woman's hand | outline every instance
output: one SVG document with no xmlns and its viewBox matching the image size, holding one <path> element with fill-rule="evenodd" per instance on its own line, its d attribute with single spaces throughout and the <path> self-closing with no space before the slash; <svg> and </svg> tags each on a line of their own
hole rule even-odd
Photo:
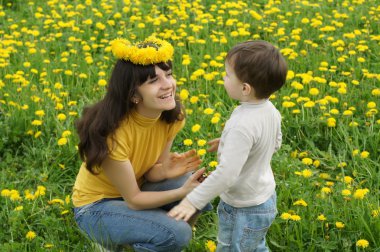
<svg viewBox="0 0 380 252">
<path fill-rule="evenodd" d="M 220 141 L 220 138 L 215 138 L 217 139 L 214 139 L 208 142 L 207 144 L 211 146 L 206 150 L 209 152 L 214 152 L 218 150 L 219 145 Z"/>
<path fill-rule="evenodd" d="M 184 198 L 179 204 L 171 209 L 168 213 L 169 216 L 176 219 L 177 220 L 181 220 L 188 221 L 191 217 L 196 211 L 197 209 L 186 199 L 188 198 Z"/>
<path fill-rule="evenodd" d="M 181 220 L 188 221 L 191 217 L 197 210 L 185 197 L 178 205 L 171 209 L 168 213 L 168 215 L 176 219 L 177 220 Z M 200 183 L 198 180 L 203 176 L 201 175 L 205 172 L 205 168 L 203 167 L 192 174 L 182 187 L 186 193 L 186 194 L 190 193 L 193 189 L 199 185 Z"/>
<path fill-rule="evenodd" d="M 182 187 L 186 193 L 186 195 L 189 193 L 196 187 L 200 184 L 199 180 L 202 176 L 205 171 L 205 169 L 204 167 L 194 172 L 187 180 L 183 185 Z"/>
<path fill-rule="evenodd" d="M 167 179 L 178 177 L 189 172 L 196 170 L 202 162 L 202 161 L 196 153 L 196 150 L 191 150 L 184 153 L 178 154 L 180 153 L 170 153 L 170 155 L 160 164 L 161 163 L 154 165 L 156 166 L 160 166 L 161 164 L 161 169 L 164 169 L 165 175 Z M 160 167 L 155 167 L 158 168 Z"/>
</svg>

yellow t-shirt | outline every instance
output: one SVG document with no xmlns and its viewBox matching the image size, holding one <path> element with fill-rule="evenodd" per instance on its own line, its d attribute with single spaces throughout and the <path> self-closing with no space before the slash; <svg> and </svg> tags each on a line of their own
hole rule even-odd
<svg viewBox="0 0 380 252">
<path fill-rule="evenodd" d="M 129 160 L 133 167 L 138 184 L 141 185 L 144 180 L 143 176 L 156 162 L 163 151 L 168 141 L 174 138 L 184 125 L 184 120 L 169 124 L 159 119 L 146 118 L 134 111 L 127 119 L 122 121 L 112 138 L 108 137 L 107 141 L 110 150 L 109 157 L 114 160 L 123 161 Z M 96 201 L 105 198 L 112 198 L 121 197 L 121 195 L 111 183 L 100 167 L 99 174 L 95 175 L 91 174 L 86 168 L 85 163 L 82 163 L 74 185 L 72 199 L 75 207 L 79 207 Z"/>
</svg>

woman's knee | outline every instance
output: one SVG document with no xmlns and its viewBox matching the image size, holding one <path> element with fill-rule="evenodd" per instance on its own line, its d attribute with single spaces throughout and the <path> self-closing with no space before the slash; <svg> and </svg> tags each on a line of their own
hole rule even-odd
<svg viewBox="0 0 380 252">
<path fill-rule="evenodd" d="M 172 226 L 170 230 L 166 230 L 166 232 L 160 232 L 160 234 L 157 238 L 152 240 L 152 244 L 145 244 L 146 248 L 149 247 L 154 251 L 174 251 L 172 252 L 180 251 L 188 245 L 192 237 L 192 231 L 191 227 L 187 223 L 182 221 L 178 221 L 174 227 Z M 140 244 L 137 246 L 144 246 L 144 244 Z"/>
<path fill-rule="evenodd" d="M 177 230 L 175 230 L 175 238 L 176 242 L 180 247 L 184 247 L 188 245 L 192 237 L 192 229 L 190 225 L 186 222 L 182 221 L 179 221 L 180 225 L 179 223 Z"/>
</svg>

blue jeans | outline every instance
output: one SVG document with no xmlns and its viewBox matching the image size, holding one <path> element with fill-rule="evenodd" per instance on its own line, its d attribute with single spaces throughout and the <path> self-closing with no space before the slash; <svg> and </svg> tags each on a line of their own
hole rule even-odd
<svg viewBox="0 0 380 252">
<path fill-rule="evenodd" d="M 231 206 L 221 200 L 218 206 L 218 214 L 219 220 L 217 252 L 260 252 L 269 251 L 266 245 L 265 236 L 277 213 L 276 200 L 276 193 L 274 193 L 267 201 L 257 206 L 238 208 Z"/>
<path fill-rule="evenodd" d="M 133 246 L 134 250 L 141 252 L 166 251 L 176 252 L 187 246 L 192 236 L 192 229 L 188 223 L 183 221 L 177 221 L 173 218 L 167 216 L 167 211 L 179 202 L 172 203 L 159 208 L 143 210 L 134 210 L 129 208 L 122 198 L 115 199 L 105 199 L 80 207 L 74 208 L 74 214 L 76 222 L 82 231 L 91 239 L 108 249 L 116 251 L 120 249 L 122 245 L 128 245 Z M 181 177 L 156 183 L 145 183 L 140 190 L 147 191 L 160 191 L 169 190 L 181 187 L 187 179 L 189 175 L 185 175 Z M 208 205 L 206 211 L 212 206 Z"/>
</svg>

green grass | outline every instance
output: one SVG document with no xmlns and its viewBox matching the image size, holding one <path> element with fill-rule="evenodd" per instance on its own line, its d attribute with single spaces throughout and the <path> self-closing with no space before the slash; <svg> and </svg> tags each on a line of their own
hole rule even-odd
<svg viewBox="0 0 380 252">
<path fill-rule="evenodd" d="M 191 148 L 202 149 L 196 144 L 199 139 L 209 140 L 219 136 L 229 115 L 237 103 L 229 99 L 221 84 L 224 67 L 224 55 L 236 43 L 251 39 L 267 40 L 280 48 L 287 59 L 290 71 L 286 86 L 270 98 L 283 115 L 283 147 L 274 157 L 272 164 L 277 184 L 279 214 L 267 235 L 268 245 L 274 251 L 380 251 L 379 235 L 380 231 L 380 125 L 379 110 L 380 84 L 379 61 L 380 41 L 379 28 L 380 10 L 376 0 L 334 1 L 252 1 L 154 1 L 75 1 L 14 1 L 0 0 L 0 205 L 0 251 L 91 251 L 93 246 L 76 228 L 71 209 L 70 194 L 80 163 L 76 148 L 78 141 L 73 124 L 85 106 L 104 96 L 105 87 L 98 85 L 100 79 L 108 80 L 115 59 L 109 51 L 109 42 L 119 36 L 133 41 L 141 40 L 153 33 L 171 42 L 175 46 L 174 72 L 178 82 L 178 93 L 188 91 L 189 97 L 181 95 L 188 114 L 186 126 L 176 139 L 173 150 L 185 151 Z M 201 216 L 194 230 L 194 238 L 186 251 L 206 251 L 207 240 L 216 242 L 217 218 L 215 211 Z M 216 160 L 215 154 L 206 154 L 203 159 L 206 166 Z M 361 238 L 369 242 L 369 247 L 356 246 Z M 190 57 L 190 64 L 182 65 L 185 54 Z M 308 206 L 293 205 L 302 198 Z M 196 133 L 191 130 L 196 123 L 202 127 Z M 58 145 L 58 139 L 67 138 L 67 144 Z M 193 140 L 192 146 L 183 145 L 185 139 Z M 203 112 L 208 108 L 215 110 L 209 115 Z M 213 117 L 221 118 L 218 123 L 211 123 Z M 64 114 L 67 119 L 59 120 L 58 114 Z M 344 228 L 338 228 L 336 222 L 344 223 Z M 30 230 L 37 236 L 26 237 Z M 322 215 L 327 219 L 317 220 Z"/>
</svg>

